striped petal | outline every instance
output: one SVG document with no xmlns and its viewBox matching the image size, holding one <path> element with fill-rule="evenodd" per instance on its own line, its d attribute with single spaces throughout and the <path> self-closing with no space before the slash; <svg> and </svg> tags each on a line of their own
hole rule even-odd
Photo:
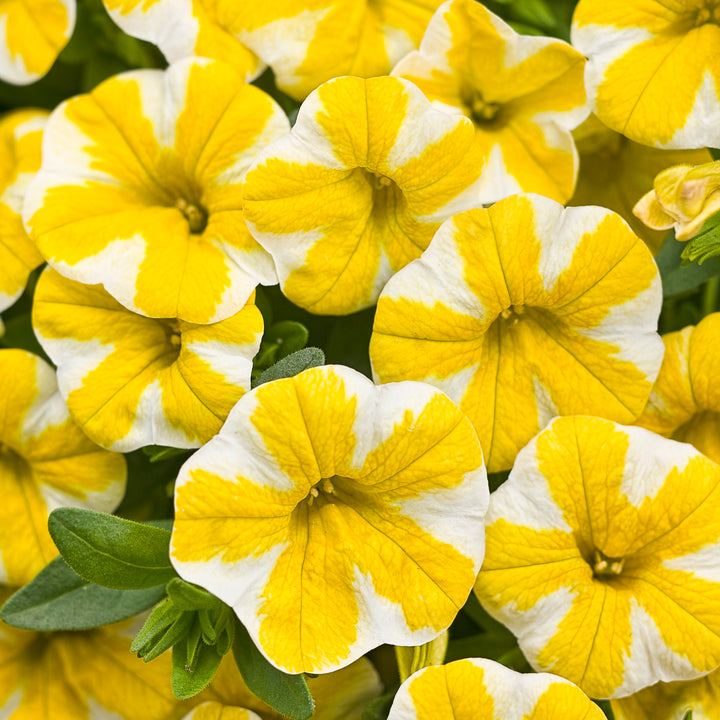
<svg viewBox="0 0 720 720">
<path fill-rule="evenodd" d="M 328 672 L 345 666 L 380 643 L 422 644 L 447 628 L 466 599 L 482 559 L 487 482 L 480 448 L 470 423 L 445 395 L 426 385 L 405 382 L 378 388 L 366 378 L 343 366 L 327 366 L 264 385 L 243 396 L 216 437 L 198 451 L 181 469 L 176 486 L 176 513 L 171 544 L 171 560 L 181 576 L 204 587 L 232 606 L 262 652 L 273 664 L 288 672 Z"/>
<path fill-rule="evenodd" d="M 587 413 L 631 423 L 641 412 L 658 371 L 664 348 L 655 330 L 662 300 L 658 272 L 646 247 L 613 212 L 594 207 L 564 209 L 552 200 L 536 196 L 511 196 L 487 210 L 475 209 L 456 215 L 441 227 L 423 257 L 390 279 L 379 300 L 370 348 L 373 371 L 381 382 L 409 379 L 428 382 L 443 390 L 462 407 L 477 429 L 490 473 L 510 469 L 518 451 L 555 415 Z"/>
</svg>

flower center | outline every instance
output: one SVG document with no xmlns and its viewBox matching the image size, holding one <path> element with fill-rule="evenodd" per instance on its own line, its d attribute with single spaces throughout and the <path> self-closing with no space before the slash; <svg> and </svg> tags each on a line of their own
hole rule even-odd
<svg viewBox="0 0 720 720">
<path fill-rule="evenodd" d="M 179 353 L 182 343 L 182 334 L 179 320 L 175 319 L 158 319 L 157 322 L 159 322 L 163 328 L 166 334 L 167 341 L 172 351 Z"/>
<path fill-rule="evenodd" d="M 199 203 L 193 203 L 181 197 L 176 200 L 175 207 L 185 216 L 192 234 L 200 234 L 205 230 L 208 220 L 208 211 Z"/>
<path fill-rule="evenodd" d="M 500 314 L 501 318 L 512 326 L 516 325 L 524 314 L 526 309 L 524 305 L 519 304 L 517 305 L 512 305 L 502 310 Z"/>
<path fill-rule="evenodd" d="M 16 477 L 23 477 L 31 474 L 30 465 L 23 457 L 8 445 L 0 441 L 0 470 L 3 470 Z"/>
<path fill-rule="evenodd" d="M 311 487 L 306 499 L 309 506 L 312 506 L 314 502 L 317 498 L 322 497 L 327 501 L 329 496 L 335 495 L 335 488 L 332 481 L 332 478 L 326 478 L 321 480 Z"/>
<path fill-rule="evenodd" d="M 475 89 L 468 89 L 462 96 L 462 100 L 467 109 L 467 113 L 476 125 L 488 124 L 496 120 L 501 108 L 501 104 L 489 101 L 483 97 L 482 93 Z"/>
<path fill-rule="evenodd" d="M 706 0 L 698 10 L 695 19 L 695 26 L 698 27 L 708 23 L 720 24 L 720 3 L 715 0 Z"/>
<path fill-rule="evenodd" d="M 599 579 L 618 576 L 622 573 L 624 565 L 624 558 L 613 558 L 605 555 L 596 548 L 593 554 L 593 576 Z"/>
</svg>

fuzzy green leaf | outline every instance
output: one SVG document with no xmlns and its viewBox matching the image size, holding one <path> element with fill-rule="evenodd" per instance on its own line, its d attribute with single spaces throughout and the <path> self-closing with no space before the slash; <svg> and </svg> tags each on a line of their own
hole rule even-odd
<svg viewBox="0 0 720 720">
<path fill-rule="evenodd" d="M 203 690 L 210 682 L 214 676 L 220 663 L 221 657 L 213 646 L 208 646 L 201 642 L 195 667 L 191 671 L 187 665 L 187 650 L 185 642 L 174 646 L 172 652 L 172 668 L 171 683 L 174 694 L 179 699 L 186 699 L 194 696 Z"/>
<path fill-rule="evenodd" d="M 289 355 L 270 367 L 261 374 L 254 386 L 261 385 L 275 380 L 294 376 L 307 369 L 314 367 L 323 365 L 325 361 L 324 353 L 319 348 L 312 347 L 305 348 Z"/>
</svg>

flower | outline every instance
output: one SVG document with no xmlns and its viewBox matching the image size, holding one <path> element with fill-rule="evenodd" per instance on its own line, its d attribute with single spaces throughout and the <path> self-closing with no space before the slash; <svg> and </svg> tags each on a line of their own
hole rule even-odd
<svg viewBox="0 0 720 720">
<path fill-rule="evenodd" d="M 634 215 L 632 209 L 635 203 L 652 188 L 654 178 L 661 170 L 678 163 L 702 163 L 710 160 L 710 155 L 706 148 L 698 150 L 663 150 L 636 143 L 606 127 L 593 115 L 573 132 L 580 157 L 580 168 L 576 190 L 569 204 L 575 206 L 595 204 L 608 208 L 618 213 L 656 255 L 667 235 L 666 231 L 650 229 Z"/>
<path fill-rule="evenodd" d="M 293 3 L 275 0 L 273 2 L 246 4 L 236 22 L 243 27 L 238 34 L 244 43 L 272 68 L 278 87 L 296 100 L 301 100 L 325 81 L 344 75 L 367 77 L 386 75 L 395 63 L 407 53 L 416 48 L 433 13 L 442 0 L 405 0 L 399 5 L 393 0 L 353 0 L 349 2 L 334 0 L 307 0 Z"/>
<path fill-rule="evenodd" d="M 486 557 L 474 591 L 485 609 L 516 634 L 521 649 L 535 670 L 551 670 L 575 683 L 593 698 L 623 697 L 657 682 L 697 678 L 720 665 L 720 618 L 716 610 L 720 597 L 720 583 L 716 569 L 720 552 L 720 468 L 689 445 L 665 439 L 641 428 L 620 426 L 607 420 L 580 416 L 556 418 L 520 452 L 507 482 L 492 494 L 488 516 Z"/>
<path fill-rule="evenodd" d="M 655 179 L 652 189 L 639 200 L 633 209 L 636 216 L 650 228 L 664 230 L 674 227 L 677 240 L 685 241 L 698 234 L 707 219 L 720 211 L 720 160 L 695 166 L 688 164 L 682 164 L 668 168 L 659 173 Z"/>
<path fill-rule="evenodd" d="M 480 150 L 484 165 L 478 202 L 489 203 L 518 192 L 536 192 L 565 203 L 572 195 L 578 168 L 578 159 L 570 130 L 580 124 L 588 114 L 583 76 L 585 58 L 568 44 L 558 39 L 520 35 L 498 17 L 474 0 L 453 0 L 440 6 L 428 26 L 418 51 L 410 53 L 398 63 L 391 73 L 414 82 L 437 107 L 472 119 L 476 129 L 475 142 Z"/>
<path fill-rule="evenodd" d="M 434 109 L 415 86 L 400 78 L 383 77 L 366 80 L 346 76 L 324 84 L 303 103 L 292 132 L 269 147 L 246 174 L 243 190 L 246 217 L 253 236 L 273 255 L 283 293 L 296 304 L 314 313 L 342 315 L 373 305 L 387 278 L 422 253 L 442 221 L 455 212 L 474 205 L 481 162 L 473 147 L 474 129 L 469 121 Z"/>
<path fill-rule="evenodd" d="M 185 720 L 262 720 L 262 718 L 255 713 L 244 708 L 232 706 L 224 706 L 223 704 L 213 701 L 207 701 L 197 706 L 182 719 Z"/>
<path fill-rule="evenodd" d="M 23 228 L 21 215 L 24 196 L 31 179 L 40 166 L 41 156 L 41 139 L 48 112 L 24 109 L 9 113 L 0 120 L 0 312 L 14 303 L 25 288 L 30 272 L 44 261 Z"/>
<path fill-rule="evenodd" d="M 370 346 L 373 372 L 380 383 L 405 379 L 426 381 L 447 393 L 471 419 L 478 433 L 490 473 L 510 469 L 518 451 L 555 415 L 590 413 L 630 423 L 641 413 L 661 363 L 663 347 L 656 330 L 661 301 L 659 274 L 646 247 L 616 214 L 598 207 L 563 208 L 550 199 L 529 195 L 505 198 L 488 209 L 475 209 L 455 215 L 440 228 L 423 257 L 395 275 L 380 295 Z"/>
<path fill-rule="evenodd" d="M 448 627 L 467 598 L 483 556 L 483 523 L 488 489 L 480 447 L 471 424 L 445 395 L 426 385 L 406 382 L 376 388 L 366 377 L 341 365 L 309 369 L 296 376 L 262 385 L 241 398 L 218 435 L 197 452 L 181 468 L 176 485 L 176 512 L 170 549 L 171 561 L 182 578 L 202 586 L 232 607 L 267 660 L 285 671 L 323 673 L 343 667 L 381 643 L 421 645 Z"/>
<path fill-rule="evenodd" d="M 571 36 L 573 46 L 589 58 L 585 78 L 589 96 L 594 100 L 596 115 L 609 127 L 636 142 L 656 147 L 681 149 L 720 146 L 720 125 L 711 119 L 720 116 L 720 54 L 716 51 L 720 38 L 720 4 L 715 0 L 687 0 L 673 4 L 662 0 L 580 0 L 573 16 Z"/>
<path fill-rule="evenodd" d="M 240 6 L 232 0 L 191 0 L 182 4 L 172 0 L 103 0 L 106 9 L 111 17 L 123 31 L 130 35 L 157 45 L 170 63 L 193 55 L 225 61 L 247 82 L 258 76 L 264 67 L 255 54 L 240 41 L 238 32 L 242 29 Z"/>
<path fill-rule="evenodd" d="M 17 85 L 26 85 L 35 81 L 47 73 L 70 38 L 74 29 L 76 12 L 76 0 L 6 0 L 0 8 L 0 80 Z"/>
<path fill-rule="evenodd" d="M 58 391 L 54 370 L 41 359 L 23 350 L 1 349 L 0 354 L 0 496 L 3 500 L 0 510 L 0 583 L 20 586 L 27 583 L 58 553 L 47 530 L 47 517 L 54 508 L 71 505 L 110 512 L 120 503 L 125 490 L 126 464 L 123 456 L 103 450 L 90 441 L 73 421 Z"/>
<path fill-rule="evenodd" d="M 99 286 L 88 286 L 66 279 L 49 267 L 40 277 L 34 297 L 33 324 L 39 341 L 57 367 L 60 390 L 75 421 L 93 441 L 110 449 L 126 452 L 145 445 L 167 445 L 175 447 L 199 447 L 217 433 L 234 404 L 250 387 L 252 360 L 259 347 L 263 328 L 262 316 L 251 298 L 237 314 L 213 324 L 197 325 L 180 320 L 147 318 L 127 310 Z"/>
<path fill-rule="evenodd" d="M 563 679 L 549 674 L 522 674 L 509 669 L 498 663 L 485 659 L 469 658 L 421 670 L 406 680 L 397 692 L 388 716 L 388 720 L 472 720 L 501 717 L 505 720 L 539 720 L 561 716 L 570 720 L 604 720 L 604 714 L 580 689 Z"/>
<path fill-rule="evenodd" d="M 201 59 L 188 59 L 173 65 L 166 71 L 140 69 L 108 79 L 89 94 L 68 99 L 51 114 L 45 133 L 42 166 L 29 188 L 24 209 L 26 227 L 50 265 L 68 278 L 88 284 L 100 284 L 126 308 L 150 317 L 176 318 L 195 323 L 213 323 L 231 316 L 242 308 L 258 282 L 275 283 L 273 261 L 249 235 L 243 219 L 241 191 L 242 175 L 261 147 L 290 128 L 286 116 L 270 96 L 244 82 L 227 64 Z"/>
<path fill-rule="evenodd" d="M 720 371 L 716 349 L 720 340 L 720 312 L 706 316 L 697 326 L 690 326 L 664 336 L 665 354 L 661 368 L 645 409 L 636 422 L 640 426 L 676 440 L 690 443 L 704 454 L 720 464 L 720 396 L 717 385 L 717 378 Z"/>
</svg>

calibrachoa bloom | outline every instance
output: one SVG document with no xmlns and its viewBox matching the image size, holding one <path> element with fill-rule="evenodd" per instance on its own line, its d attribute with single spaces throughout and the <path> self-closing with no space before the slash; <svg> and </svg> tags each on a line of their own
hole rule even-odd
<svg viewBox="0 0 720 720">
<path fill-rule="evenodd" d="M 297 100 L 301 100 L 326 80 L 343 75 L 370 77 L 387 74 L 395 63 L 407 53 L 416 48 L 431 17 L 442 0 L 404 0 L 400 4 L 394 0 L 304 0 L 300 2 L 275 1 L 246 3 L 239 13 L 240 37 L 265 62 L 272 67 L 278 87 Z"/>
<path fill-rule="evenodd" d="M 591 205 L 600 205 L 616 212 L 629 224 L 634 233 L 643 239 L 653 253 L 657 254 L 667 235 L 667 231 L 650 229 L 633 214 L 633 205 L 652 189 L 655 176 L 663 170 L 678 163 L 698 164 L 708 162 L 711 158 L 707 149 L 693 150 L 663 150 L 635 143 L 604 125 L 592 114 L 586 121 L 573 132 L 580 158 L 580 167 L 576 189 L 569 204 L 574 206 Z"/>
<path fill-rule="evenodd" d="M 376 388 L 366 377 L 344 366 L 325 366 L 261 386 L 241 398 L 218 435 L 187 461 L 177 477 L 171 562 L 184 579 L 201 585 L 232 606 L 266 658 L 285 672 L 327 672 L 343 667 L 381 643 L 411 645 L 426 643 L 448 627 L 467 598 L 483 556 L 484 517 L 488 490 L 481 450 L 471 423 L 443 393 L 421 383 L 399 383 Z"/>
<path fill-rule="evenodd" d="M 101 449 L 88 439 L 71 418 L 58 390 L 54 370 L 40 358 L 22 350 L 4 349 L 0 351 L 0 520 L 0 583 L 20 586 L 27 583 L 58 553 L 47 530 L 47 517 L 57 507 L 70 505 L 110 512 L 121 502 L 125 488 L 126 464 L 124 456 Z"/>
<path fill-rule="evenodd" d="M 665 439 L 641 428 L 620 426 L 597 417 L 558 417 L 520 452 L 507 482 L 492 495 L 488 515 L 486 557 L 474 590 L 487 611 L 517 634 L 519 645 L 530 663 L 538 670 L 550 670 L 576 683 L 591 697 L 622 697 L 657 682 L 695 678 L 720 666 L 720 579 L 716 570 L 720 548 L 720 468 L 687 444 Z"/>
<path fill-rule="evenodd" d="M 657 147 L 680 148 L 719 147 L 720 142 L 720 54 L 717 50 L 720 39 L 720 4 L 715 0 L 684 0 L 680 3 L 661 0 L 580 0 L 574 13 L 572 27 L 572 44 L 589 58 L 586 70 L 586 84 L 599 118 L 608 126 L 635 141 Z"/>
<path fill-rule="evenodd" d="M 42 167 L 29 188 L 23 213 L 27 228 L 47 261 L 66 277 L 88 284 L 101 284 L 126 308 L 150 317 L 177 318 L 195 323 L 212 323 L 239 312 L 258 282 L 276 283 L 271 257 L 251 238 L 243 219 L 241 189 L 243 173 L 263 146 L 289 129 L 287 117 L 268 95 L 248 84 L 227 64 L 201 59 L 180 60 L 166 71 L 138 70 L 110 78 L 90 93 L 65 101 L 51 115 L 44 134 Z"/>
<path fill-rule="evenodd" d="M 398 78 L 383 77 L 366 80 L 348 76 L 325 83 L 304 102 L 292 132 L 269 147 L 246 174 L 243 190 L 246 216 L 253 235 L 273 255 L 283 293 L 296 304 L 317 314 L 346 314 L 372 305 L 389 276 L 422 253 L 442 221 L 455 212 L 474 206 L 482 161 L 473 145 L 474 130 L 469 120 L 434 109 L 414 84 Z"/>
<path fill-rule="evenodd" d="M 252 298 L 237 314 L 213 324 L 197 325 L 181 320 L 147 318 L 127 310 L 99 286 L 89 286 L 64 278 L 49 267 L 41 276 L 34 296 L 33 323 L 39 341 L 58 368 L 58 384 L 74 419 L 93 440 L 104 447 L 126 452 L 144 445 L 167 445 L 175 447 L 199 447 L 217 433 L 234 404 L 250 387 L 252 360 L 259 347 L 263 326 L 262 317 Z"/>
<path fill-rule="evenodd" d="M 27 187 L 35 172 L 39 169 L 41 160 L 41 139 L 48 112 L 38 110 L 18 110 L 3 117 L 0 121 L 0 312 L 13 304 L 24 290 L 30 272 L 42 262 L 42 258 L 34 244 L 26 234 L 21 217 L 23 201 Z"/>
<path fill-rule="evenodd" d="M 695 166 L 688 163 L 668 168 L 659 173 L 655 179 L 653 188 L 638 201 L 633 211 L 647 226 L 659 230 L 675 229 L 676 238 L 682 241 L 687 240 L 699 233 L 706 220 L 720 211 L 720 160 Z"/>
<path fill-rule="evenodd" d="M 166 654 L 146 665 L 129 651 L 132 638 L 132 624 L 127 622 L 87 631 L 42 633 L 16 629 L 0 622 L 0 707 L 3 717 L 19 720 L 97 720 L 108 718 L 123 720 L 179 720 L 188 711 L 189 703 L 176 700 L 173 696 L 168 679 L 170 675 L 170 656 Z M 0 600 L 6 599 L 0 592 Z"/>
<path fill-rule="evenodd" d="M 47 73 L 70 38 L 75 24 L 76 6 L 75 0 L 5 0 L 0 6 L 0 80 L 18 85 L 24 85 L 34 82 Z"/>
<path fill-rule="evenodd" d="M 585 58 L 568 44 L 556 39 L 521 35 L 475 0 L 451 0 L 440 7 L 431 20 L 418 51 L 410 53 L 395 67 L 392 74 L 413 81 L 437 107 L 469 117 L 476 126 L 476 141 L 485 164 L 479 202 L 492 202 L 517 192 L 536 192 L 565 203 L 572 195 L 578 167 L 578 159 L 570 130 L 580 124 L 588 114 L 583 76 Z"/>
<path fill-rule="evenodd" d="M 716 462 L 720 463 L 720 388 L 717 381 L 720 370 L 720 359 L 716 350 L 720 345 L 720 312 L 705 317 L 697 326 L 691 326 L 663 336 L 666 350 L 661 368 L 646 407 L 636 424 L 655 432 L 692 445 Z"/>
<path fill-rule="evenodd" d="M 243 26 L 239 4 L 233 0 L 190 0 L 184 3 L 173 0 L 102 0 L 112 19 L 128 34 L 153 43 L 159 47 L 170 63 L 189 56 L 200 56 L 226 61 L 247 81 L 253 79 L 263 67 L 256 55 L 239 40 L 239 32 Z"/>
<path fill-rule="evenodd" d="M 550 674 L 524 674 L 516 672 L 490 660 L 471 658 L 456 661 L 445 665 L 425 668 L 407 679 L 397 692 L 388 716 L 388 720 L 491 720 L 496 717 L 505 720 L 542 720 L 561 716 L 570 720 L 604 720 L 604 714 L 581 690 L 568 681 Z"/>
<path fill-rule="evenodd" d="M 477 429 L 490 473 L 510 469 L 518 451 L 556 414 L 592 413 L 627 423 L 637 418 L 645 404 L 662 359 L 663 345 L 655 329 L 662 300 L 658 271 L 647 248 L 615 213 L 596 207 L 565 209 L 550 199 L 530 195 L 509 197 L 486 209 L 475 209 L 456 215 L 442 226 L 423 256 L 391 279 L 379 299 L 370 349 L 373 370 L 379 381 L 421 380 L 439 387 L 458 403 Z"/>
</svg>

